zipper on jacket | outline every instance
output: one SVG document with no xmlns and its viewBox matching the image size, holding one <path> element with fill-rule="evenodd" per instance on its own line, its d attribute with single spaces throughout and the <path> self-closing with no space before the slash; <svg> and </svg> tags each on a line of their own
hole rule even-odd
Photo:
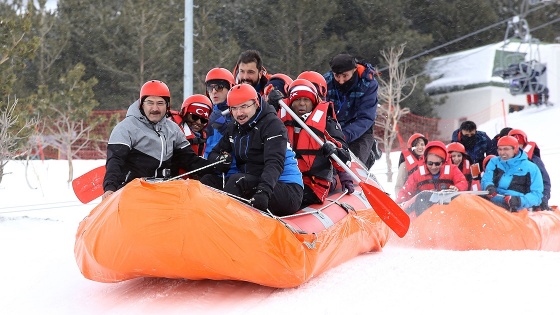
<svg viewBox="0 0 560 315">
<path fill-rule="evenodd" d="M 157 178 L 157 173 L 158 169 L 162 166 L 164 153 L 164 144 L 165 146 L 164 140 L 165 140 L 161 133 L 157 130 L 156 130 L 155 126 L 153 126 L 153 130 L 155 131 L 159 138 L 161 143 L 161 150 L 159 162 L 159 166 L 156 168 L 154 176 L 155 177 Z"/>
</svg>

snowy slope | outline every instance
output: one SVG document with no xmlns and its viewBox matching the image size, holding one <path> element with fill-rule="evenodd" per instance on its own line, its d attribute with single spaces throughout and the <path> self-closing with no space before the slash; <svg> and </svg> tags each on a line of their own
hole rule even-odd
<svg viewBox="0 0 560 315">
<path fill-rule="evenodd" d="M 0 308 L 2 314 L 283 314 L 295 313 L 320 314 L 474 314 L 559 314 L 558 291 L 560 280 L 560 253 L 532 251 L 478 251 L 462 252 L 431 250 L 409 250 L 387 245 L 383 252 L 363 255 L 333 269 L 295 289 L 276 289 L 245 283 L 230 281 L 197 281 L 158 279 L 139 279 L 112 284 L 98 283 L 84 279 L 77 268 L 73 254 L 74 239 L 78 223 L 93 207 L 97 200 L 88 205 L 80 205 L 67 182 L 67 163 L 63 161 L 34 162 L 28 172 L 31 189 L 26 182 L 24 161 L 10 161 L 0 188 Z M 508 126 L 523 129 L 542 149 L 543 159 L 551 176 L 553 187 L 551 204 L 560 204 L 560 193 L 558 189 L 560 145 L 554 130 L 560 117 L 560 106 L 551 108 L 531 109 L 508 116 Z M 75 167 L 77 176 L 104 163 L 104 161 L 76 161 Z M 386 190 L 392 191 L 394 183 L 386 183 L 383 163 L 378 163 L 373 168 Z M 492 122 L 479 127 L 493 137 L 502 127 L 499 122 Z M 394 166 L 399 156 L 396 152 L 392 157 Z"/>
</svg>

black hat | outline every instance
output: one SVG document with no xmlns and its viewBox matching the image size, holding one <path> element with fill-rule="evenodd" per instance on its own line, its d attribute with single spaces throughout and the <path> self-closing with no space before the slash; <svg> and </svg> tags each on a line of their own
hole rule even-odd
<svg viewBox="0 0 560 315">
<path fill-rule="evenodd" d="M 357 65 L 354 57 L 348 54 L 339 54 L 331 59 L 330 64 L 331 70 L 335 73 L 342 73 L 356 68 Z"/>
</svg>

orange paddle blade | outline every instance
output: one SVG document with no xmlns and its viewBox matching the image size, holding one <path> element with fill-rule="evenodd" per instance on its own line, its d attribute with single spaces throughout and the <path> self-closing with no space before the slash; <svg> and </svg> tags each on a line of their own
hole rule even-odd
<svg viewBox="0 0 560 315">
<path fill-rule="evenodd" d="M 407 213 L 396 204 L 386 193 L 375 187 L 364 182 L 360 182 L 359 184 L 363 191 L 368 201 L 378 216 L 401 238 L 405 236 L 408 231 L 410 224 L 410 218 Z"/>
<path fill-rule="evenodd" d="M 103 182 L 106 170 L 104 166 L 100 166 L 78 177 L 72 181 L 72 185 L 74 192 L 76 196 L 82 203 L 86 204 L 99 197 L 104 194 L 103 186 Z"/>
</svg>

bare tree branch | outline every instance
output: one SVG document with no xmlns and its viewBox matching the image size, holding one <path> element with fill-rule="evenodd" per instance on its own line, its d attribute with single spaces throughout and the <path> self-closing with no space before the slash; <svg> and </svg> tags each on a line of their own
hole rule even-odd
<svg viewBox="0 0 560 315">
<path fill-rule="evenodd" d="M 407 79 L 406 73 L 408 66 L 407 62 L 399 64 L 399 60 L 403 53 L 406 44 L 402 44 L 398 47 L 392 47 L 387 51 L 382 51 L 381 54 L 387 63 L 388 78 L 386 79 L 380 76 L 378 80 L 380 84 L 378 95 L 381 104 L 378 108 L 377 117 L 375 124 L 383 129 L 383 137 L 380 139 L 386 152 L 390 153 L 398 133 L 398 125 L 402 116 L 410 112 L 409 108 L 401 108 L 400 104 L 413 93 L 416 83 L 416 79 L 413 80 Z M 392 181 L 392 166 L 390 154 L 386 154 L 388 183 Z M 404 92 L 406 87 L 409 93 Z"/>
<path fill-rule="evenodd" d="M 19 154 L 18 150 L 21 148 L 23 141 L 27 136 L 27 132 L 36 124 L 35 120 L 26 120 L 22 125 L 19 119 L 19 115 L 15 114 L 15 109 L 18 102 L 16 98 L 13 103 L 5 107 L 0 105 L 0 183 L 2 180 L 5 166 L 8 162 Z"/>
</svg>

